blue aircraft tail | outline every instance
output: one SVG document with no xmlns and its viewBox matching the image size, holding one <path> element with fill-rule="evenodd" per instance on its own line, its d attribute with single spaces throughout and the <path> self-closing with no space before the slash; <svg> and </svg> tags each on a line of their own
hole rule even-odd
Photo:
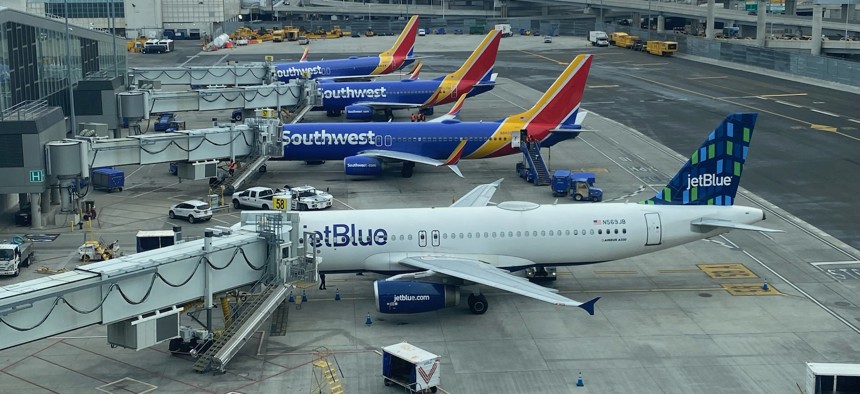
<svg viewBox="0 0 860 394">
<path fill-rule="evenodd" d="M 686 163 L 670 182 L 652 198 L 640 203 L 660 205 L 719 205 L 726 206 L 733 205 L 747 155 L 751 138 L 757 117 L 757 113 L 735 113 L 727 116 L 722 122 L 708 137 L 701 147 L 694 152 Z"/>
</svg>

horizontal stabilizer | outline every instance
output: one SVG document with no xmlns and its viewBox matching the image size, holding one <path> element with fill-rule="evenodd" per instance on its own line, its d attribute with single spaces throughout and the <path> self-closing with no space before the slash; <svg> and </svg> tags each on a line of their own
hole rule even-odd
<svg viewBox="0 0 860 394">
<path fill-rule="evenodd" d="M 737 223 L 725 220 L 700 218 L 690 223 L 695 226 L 712 227 L 717 227 L 733 229 L 766 232 L 783 232 L 785 231 L 750 225 L 741 223 Z"/>
</svg>

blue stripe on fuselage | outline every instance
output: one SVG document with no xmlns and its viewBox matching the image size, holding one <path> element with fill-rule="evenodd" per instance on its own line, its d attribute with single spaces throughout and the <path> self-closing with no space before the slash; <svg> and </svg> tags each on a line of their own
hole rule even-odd
<svg viewBox="0 0 860 394">
<path fill-rule="evenodd" d="M 339 160 L 370 150 L 386 150 L 410 153 L 440 160 L 448 158 L 463 138 L 468 140 L 463 152 L 464 157 L 472 153 L 483 145 L 495 132 L 501 123 L 494 122 L 475 122 L 459 123 L 369 123 L 289 124 L 283 126 L 284 148 L 284 160 Z"/>
<path fill-rule="evenodd" d="M 282 82 L 287 82 L 293 79 L 302 77 L 303 72 L 308 71 L 312 79 L 323 77 L 335 77 L 359 75 L 368 75 L 372 72 L 379 66 L 380 60 L 379 56 L 369 56 L 344 59 L 338 59 L 300 62 L 280 63 L 275 65 L 277 79 Z"/>
<path fill-rule="evenodd" d="M 419 105 L 425 103 L 437 89 L 441 81 L 430 80 L 426 81 L 416 80 L 414 81 L 350 82 L 321 82 L 319 85 L 323 93 L 322 106 L 313 108 L 313 110 L 341 110 L 350 105 L 360 102 L 371 102 L 413 104 Z"/>
</svg>

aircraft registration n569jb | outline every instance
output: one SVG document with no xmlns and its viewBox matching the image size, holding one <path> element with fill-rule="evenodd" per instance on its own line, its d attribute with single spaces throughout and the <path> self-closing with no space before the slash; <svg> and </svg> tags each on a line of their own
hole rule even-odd
<svg viewBox="0 0 860 394">
<path fill-rule="evenodd" d="M 381 313 L 415 313 L 435 310 L 458 304 L 461 287 L 473 293 L 467 298 L 470 309 L 479 315 L 489 306 L 478 285 L 493 287 L 558 305 L 581 307 L 591 314 L 598 298 L 585 302 L 576 301 L 510 273 L 526 268 L 594 264 L 645 254 L 722 234 L 731 230 L 775 231 L 753 225 L 766 217 L 759 208 L 734 205 L 757 113 L 729 114 L 707 138 L 668 184 L 653 197 L 639 203 L 617 203 L 544 205 L 513 201 L 489 206 L 489 201 L 502 180 L 477 187 L 450 207 L 430 208 L 337 211 L 298 213 L 302 230 L 316 235 L 311 239 L 323 261 L 318 268 L 323 273 L 373 272 L 395 276 L 374 283 L 377 308 Z"/>
<path fill-rule="evenodd" d="M 358 57 L 354 56 L 344 59 L 320 60 L 316 61 L 306 60 L 307 48 L 300 62 L 280 63 L 276 64 L 274 72 L 277 80 L 286 83 L 293 79 L 302 78 L 318 79 L 322 77 L 329 78 L 358 76 L 363 77 L 388 74 L 410 64 L 417 59 L 413 56 L 414 46 L 417 34 L 419 15 L 413 15 L 391 48 L 375 56 Z"/>
<path fill-rule="evenodd" d="M 283 157 L 274 160 L 318 161 L 327 160 L 344 160 L 345 173 L 349 175 L 381 175 L 384 161 L 403 163 L 402 176 L 411 177 L 415 162 L 436 166 L 446 165 L 462 177 L 456 163 L 461 159 L 483 159 L 520 153 L 519 142 L 525 138 L 540 142 L 541 147 L 549 147 L 561 141 L 574 138 L 579 134 L 585 113 L 580 107 L 592 59 L 592 55 L 578 55 L 568 66 L 531 109 L 496 121 L 461 122 L 447 115 L 438 121 L 411 123 L 326 123 L 288 124 L 283 126 Z M 461 102 L 454 106 L 459 109 Z"/>
<path fill-rule="evenodd" d="M 493 71 L 502 32 L 494 30 L 488 33 L 464 64 L 456 71 L 432 80 L 417 80 L 412 77 L 397 81 L 332 82 L 323 78 L 319 80 L 318 89 L 322 98 L 322 105 L 312 108 L 316 111 L 326 110 L 329 116 L 338 116 L 345 110 L 347 119 L 370 120 L 376 111 L 384 111 L 390 118 L 394 109 L 417 109 L 429 116 L 434 106 L 446 104 L 457 100 L 464 95 L 470 97 L 491 90 L 495 85 L 495 76 Z"/>
</svg>

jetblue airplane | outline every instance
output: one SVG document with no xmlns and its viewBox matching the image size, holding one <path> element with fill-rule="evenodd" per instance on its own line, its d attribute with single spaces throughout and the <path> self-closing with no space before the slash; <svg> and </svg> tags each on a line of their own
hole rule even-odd
<svg viewBox="0 0 860 394">
<path fill-rule="evenodd" d="M 347 119 L 370 120 L 375 112 L 381 110 L 390 118 L 394 109 L 419 109 L 423 114 L 432 115 L 433 106 L 445 104 L 455 101 L 462 95 L 473 96 L 490 90 L 494 87 L 496 74 L 492 73 L 501 37 L 501 32 L 494 30 L 489 33 L 466 61 L 457 71 L 432 80 L 420 81 L 410 78 L 399 81 L 336 82 L 320 79 L 319 88 L 322 98 L 322 105 L 312 109 L 316 111 L 326 110 L 329 116 L 338 116 L 345 110 Z"/>
<path fill-rule="evenodd" d="M 414 45 L 418 28 L 418 15 L 413 15 L 392 47 L 388 50 L 375 56 L 359 57 L 354 56 L 344 59 L 339 59 L 312 61 L 306 60 L 307 48 L 302 62 L 280 63 L 275 65 L 275 74 L 279 81 L 288 82 L 292 79 L 301 78 L 306 75 L 312 79 L 323 77 L 328 78 L 360 76 L 364 77 L 391 73 L 415 61 L 413 55 Z"/>
<path fill-rule="evenodd" d="M 287 124 L 283 126 L 283 157 L 277 160 L 319 161 L 330 160 L 343 160 L 346 175 L 377 175 L 381 173 L 383 161 L 403 162 L 402 176 L 411 177 L 415 163 L 449 167 L 457 174 L 462 176 L 457 166 L 459 159 L 482 159 L 520 153 L 521 134 L 534 141 L 539 141 L 542 147 L 549 147 L 563 140 L 574 138 L 579 134 L 584 113 L 578 113 L 592 59 L 591 55 L 578 55 L 532 108 L 526 111 L 497 121 L 481 122 L 461 122 L 455 119 L 447 119 L 441 122 L 403 123 L 333 123 Z"/>
<path fill-rule="evenodd" d="M 765 213 L 759 208 L 734 205 L 757 113 L 729 114 L 707 138 L 669 183 L 653 197 L 639 203 L 562 204 L 542 205 L 529 202 L 513 201 L 490 205 L 489 201 L 502 180 L 477 187 L 450 207 L 434 208 L 358 210 L 298 213 L 303 231 L 314 233 L 313 241 L 322 260 L 318 268 L 321 273 L 372 272 L 395 276 L 374 283 L 377 310 L 382 313 L 420 313 L 457 305 L 461 290 L 471 290 L 468 300 L 469 309 L 478 315 L 486 312 L 488 304 L 478 285 L 500 289 L 558 305 L 579 307 L 593 315 L 596 298 L 585 302 L 576 301 L 510 273 L 528 268 L 595 264 L 641 255 L 716 236 L 734 229 L 777 232 L 754 224 L 765 219 Z"/>
</svg>

